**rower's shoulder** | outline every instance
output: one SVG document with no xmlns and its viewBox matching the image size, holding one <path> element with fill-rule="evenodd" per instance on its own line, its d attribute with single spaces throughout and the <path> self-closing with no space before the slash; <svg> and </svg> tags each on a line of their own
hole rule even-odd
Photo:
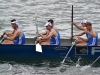
<svg viewBox="0 0 100 75">
<path fill-rule="evenodd" d="M 97 33 L 97 31 L 93 29 L 94 30 L 92 31 Z"/>
<path fill-rule="evenodd" d="M 54 26 L 53 25 L 53 29 L 59 30 L 58 29 L 58 28 Z"/>
<path fill-rule="evenodd" d="M 58 32 L 58 28 L 54 26 L 53 29 L 57 32 Z"/>
<path fill-rule="evenodd" d="M 87 30 L 87 28 L 85 27 L 83 27 L 83 30 Z"/>
<path fill-rule="evenodd" d="M 16 33 L 21 33 L 23 31 L 21 29 L 17 29 Z"/>
</svg>

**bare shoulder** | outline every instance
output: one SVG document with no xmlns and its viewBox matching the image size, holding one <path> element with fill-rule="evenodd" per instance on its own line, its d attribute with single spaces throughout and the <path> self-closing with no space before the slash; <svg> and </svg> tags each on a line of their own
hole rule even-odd
<svg viewBox="0 0 100 75">
<path fill-rule="evenodd" d="M 95 33 L 96 33 L 96 30 L 91 30 Z"/>
<path fill-rule="evenodd" d="M 22 32 L 19 28 L 16 32 L 16 34 L 21 34 Z"/>
<path fill-rule="evenodd" d="M 58 28 L 54 26 L 53 29 L 58 30 Z"/>
<path fill-rule="evenodd" d="M 54 26 L 53 29 L 57 32 L 58 32 L 58 28 Z"/>
<path fill-rule="evenodd" d="M 87 30 L 87 28 L 85 27 L 83 27 L 83 30 Z"/>
</svg>

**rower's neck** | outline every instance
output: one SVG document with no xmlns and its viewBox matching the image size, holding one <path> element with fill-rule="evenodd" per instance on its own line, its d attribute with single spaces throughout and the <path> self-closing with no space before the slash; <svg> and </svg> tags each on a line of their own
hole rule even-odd
<svg viewBox="0 0 100 75">
<path fill-rule="evenodd" d="M 19 28 L 17 27 L 15 30 L 17 30 Z"/>
<path fill-rule="evenodd" d="M 52 29 L 49 29 L 50 32 Z"/>
</svg>

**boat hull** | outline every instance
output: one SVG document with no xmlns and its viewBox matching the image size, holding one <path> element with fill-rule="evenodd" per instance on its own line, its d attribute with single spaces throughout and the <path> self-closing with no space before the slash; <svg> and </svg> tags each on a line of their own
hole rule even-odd
<svg viewBox="0 0 100 75">
<path fill-rule="evenodd" d="M 71 47 L 72 46 L 42 46 L 42 53 L 36 51 L 36 46 L 34 45 L 0 45 L 0 57 L 26 57 L 28 58 L 32 57 L 30 58 L 39 57 L 65 57 L 67 53 Z M 83 47 L 79 46 L 75 47 L 77 46 L 73 46 L 71 50 L 68 55 L 68 57 L 75 57 L 90 58 L 97 58 L 100 54 L 100 46 L 81 46 Z"/>
</svg>

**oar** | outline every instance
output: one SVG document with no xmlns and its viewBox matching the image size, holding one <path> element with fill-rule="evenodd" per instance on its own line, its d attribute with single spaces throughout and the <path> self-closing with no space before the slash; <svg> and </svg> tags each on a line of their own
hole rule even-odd
<svg viewBox="0 0 100 75">
<path fill-rule="evenodd" d="M 71 36 L 73 36 L 73 5 L 72 6 L 72 10 L 71 21 Z M 73 37 L 71 39 L 71 43 L 73 41 Z"/>
<path fill-rule="evenodd" d="M 4 40 L 3 35 L 1 38 L 0 36 L 0 45 Z"/>
<path fill-rule="evenodd" d="M 42 52 L 42 48 L 40 44 L 38 43 L 36 43 L 36 51 L 38 52 Z M 35 24 L 36 26 L 36 31 L 38 31 L 38 25 L 37 14 L 35 14 L 36 20 Z M 37 36 L 38 38 L 38 33 Z"/>
<path fill-rule="evenodd" d="M 4 39 L 3 37 L 1 40 L 0 38 L 0 45 Z"/>
<path fill-rule="evenodd" d="M 77 39 L 72 43 L 73 44 L 72 45 L 65 57 L 62 62 L 62 64 L 63 64 L 65 60 L 68 56 L 69 53 L 75 44 L 75 43 Z M 73 35 L 73 23 L 71 26 L 71 35 L 72 37 Z M 73 4 L 72 7 L 72 18 L 71 16 L 72 19 L 72 23 L 73 21 Z M 73 39 L 73 37 L 71 39 L 71 43 Z"/>
<path fill-rule="evenodd" d="M 72 45 L 67 53 L 65 57 L 61 63 L 63 64 L 65 61 L 65 60 L 68 56 L 68 55 L 72 49 L 76 42 L 77 38 L 76 39 L 72 44 Z"/>
<path fill-rule="evenodd" d="M 85 66 L 79 70 L 83 71 L 87 69 L 93 65 L 100 57 L 100 55 L 92 64 Z"/>
</svg>

